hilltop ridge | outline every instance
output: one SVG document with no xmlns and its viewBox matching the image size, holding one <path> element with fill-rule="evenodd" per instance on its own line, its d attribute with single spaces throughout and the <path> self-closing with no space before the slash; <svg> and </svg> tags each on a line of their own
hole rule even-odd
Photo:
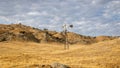
<svg viewBox="0 0 120 68">
<path fill-rule="evenodd" d="M 20 23 L 18 24 L 10 24 L 8 25 L 4 24 L 0 24 L 0 42 L 7 41 L 24 41 L 29 42 L 29 41 L 33 42 L 42 43 L 65 43 L 65 40 L 63 34 L 62 36 L 62 32 L 51 31 L 47 30 L 43 30 L 36 28 L 24 25 Z M 118 38 L 120 37 L 114 36 L 115 37 L 109 36 L 99 36 L 95 37 L 87 36 L 82 35 L 71 32 L 69 32 L 67 33 L 68 37 L 68 43 L 71 44 L 90 44 L 102 41 L 108 40 L 112 40 Z"/>
</svg>

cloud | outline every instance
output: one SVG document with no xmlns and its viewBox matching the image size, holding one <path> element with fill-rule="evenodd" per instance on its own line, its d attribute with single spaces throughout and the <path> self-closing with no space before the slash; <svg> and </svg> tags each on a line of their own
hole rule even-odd
<svg viewBox="0 0 120 68">
<path fill-rule="evenodd" d="M 13 1 L 7 0 L 0 0 L 0 23 L 16 23 L 19 21 L 20 21 L 24 24 L 43 29 L 44 28 L 49 28 L 47 29 L 53 30 L 62 31 L 62 26 L 64 23 L 69 24 L 73 24 L 74 26 L 74 28 L 69 30 L 80 34 L 89 35 L 110 35 L 120 35 L 119 29 L 120 31 L 120 24 L 119 26 L 120 20 L 120 1 L 118 0 L 11 0 Z"/>
<path fill-rule="evenodd" d="M 36 11 L 31 11 L 33 12 L 28 12 L 27 15 L 36 16 L 41 16 L 39 15 L 44 16 L 50 15 L 45 11 L 40 12 Z"/>
<path fill-rule="evenodd" d="M 105 7 L 104 13 L 103 16 L 107 18 L 114 17 L 112 16 L 116 16 L 120 15 L 120 1 L 112 1 L 108 3 Z M 120 17 L 120 16 L 119 16 L 119 17 Z"/>
<path fill-rule="evenodd" d="M 40 15 L 40 13 L 38 12 L 29 12 L 28 15 Z"/>
</svg>

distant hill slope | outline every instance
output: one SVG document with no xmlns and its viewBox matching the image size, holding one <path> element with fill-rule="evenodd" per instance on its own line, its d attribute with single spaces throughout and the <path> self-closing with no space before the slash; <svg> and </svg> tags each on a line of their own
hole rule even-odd
<svg viewBox="0 0 120 68">
<path fill-rule="evenodd" d="M 9 24 L 11 25 L 0 24 L 0 42 L 7 41 L 29 41 L 41 43 L 65 43 L 65 39 L 63 35 L 62 36 L 62 32 L 51 31 L 47 30 L 42 30 L 32 27 L 21 24 Z M 66 33 L 68 34 L 68 40 L 69 44 L 90 44 L 102 41 L 108 40 L 112 40 L 117 38 L 119 37 L 106 36 L 102 36 L 94 37 L 86 36 L 78 34 L 71 32 Z"/>
</svg>

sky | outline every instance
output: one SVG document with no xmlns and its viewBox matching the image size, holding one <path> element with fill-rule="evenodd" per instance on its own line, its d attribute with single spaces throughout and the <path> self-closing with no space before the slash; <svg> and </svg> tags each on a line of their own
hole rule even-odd
<svg viewBox="0 0 120 68">
<path fill-rule="evenodd" d="M 22 24 L 34 27 L 41 29 L 47 28 L 49 30 L 61 31 L 63 30 L 62 28 L 63 24 L 67 24 L 67 26 L 71 25 L 71 24 L 75 27 L 71 28 L 68 28 L 68 31 L 78 33 L 83 35 L 94 36 L 102 35 L 117 36 L 115 35 L 120 36 L 120 0 L 0 0 L 0 24 L 22 23 Z"/>
</svg>

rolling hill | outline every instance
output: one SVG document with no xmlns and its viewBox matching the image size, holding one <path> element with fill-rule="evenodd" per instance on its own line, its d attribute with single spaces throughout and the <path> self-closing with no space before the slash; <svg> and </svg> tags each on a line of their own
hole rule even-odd
<svg viewBox="0 0 120 68">
<path fill-rule="evenodd" d="M 67 33 L 68 37 L 68 41 L 71 45 L 69 50 L 64 50 L 64 44 L 63 44 L 65 40 L 63 35 L 61 33 L 63 32 L 49 31 L 48 29 L 46 34 L 46 30 L 42 30 L 28 26 L 27 26 L 20 24 L 9 24 L 11 25 L 0 24 L 0 68 L 50 68 L 50 65 L 55 62 L 61 63 L 67 65 L 71 68 L 120 68 L 120 41 L 119 36 L 111 37 L 113 36 L 100 36 L 94 37 L 86 36 L 70 32 Z M 43 67 L 44 66 L 46 67 Z"/>
<path fill-rule="evenodd" d="M 23 41 L 21 42 L 25 41 L 29 42 L 44 43 L 63 43 L 61 44 L 65 43 L 65 39 L 63 33 L 64 32 L 60 32 L 45 30 L 43 30 L 36 28 L 24 25 L 20 23 L 18 24 L 9 24 L 11 25 L 0 24 L 0 42 L 7 41 Z M 112 40 L 118 38 L 117 36 L 99 36 L 95 37 L 87 36 L 82 35 L 71 32 L 67 32 L 68 43 L 71 44 L 89 44 L 96 43 L 101 41 Z"/>
<path fill-rule="evenodd" d="M 2 42 L 0 42 L 0 67 L 3 68 L 43 68 L 42 65 L 49 65 L 55 62 L 62 63 L 67 65 L 71 67 L 72 68 L 119 68 L 120 66 L 120 39 L 113 39 L 115 40 L 104 41 L 97 43 L 95 43 L 89 46 L 78 44 L 71 45 L 69 50 L 64 50 L 63 46 L 65 45 L 59 44 L 53 44 L 55 43 L 49 44 L 41 43 L 41 44 L 33 42 L 24 42 L 26 43 L 16 41 Z M 48 67 L 47 67 L 45 68 L 50 68 Z"/>
</svg>

